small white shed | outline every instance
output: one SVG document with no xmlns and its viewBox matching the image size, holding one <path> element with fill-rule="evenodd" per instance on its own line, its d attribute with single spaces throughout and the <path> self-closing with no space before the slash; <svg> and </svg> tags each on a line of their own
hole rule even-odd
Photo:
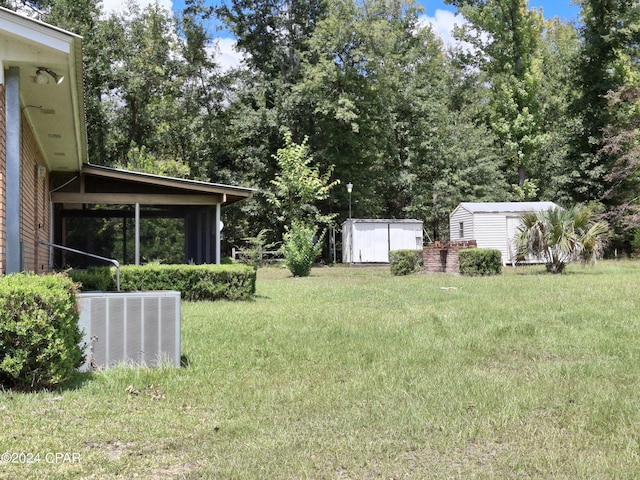
<svg viewBox="0 0 640 480">
<path fill-rule="evenodd" d="M 423 249 L 423 221 L 412 219 L 349 219 L 342 224 L 342 263 L 389 263 L 389 251 L 405 249 Z"/>
<path fill-rule="evenodd" d="M 502 254 L 503 264 L 515 262 L 515 253 L 512 242 L 521 220 L 522 213 L 541 211 L 559 207 L 554 202 L 488 202 L 484 203 L 462 202 L 450 213 L 450 237 L 451 241 L 466 240 L 476 240 L 478 248 L 488 248 L 500 250 Z"/>
</svg>

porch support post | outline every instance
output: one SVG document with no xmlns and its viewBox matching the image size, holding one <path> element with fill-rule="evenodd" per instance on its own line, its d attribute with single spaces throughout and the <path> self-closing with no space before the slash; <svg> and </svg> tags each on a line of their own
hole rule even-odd
<svg viewBox="0 0 640 480">
<path fill-rule="evenodd" d="M 5 73 L 6 155 L 6 183 L 5 187 L 6 223 L 6 249 L 3 253 L 6 261 L 6 273 L 20 273 L 23 269 L 23 260 L 21 240 L 20 236 L 21 212 L 20 206 L 21 198 L 21 121 L 20 100 L 19 67 L 10 67 Z"/>
<path fill-rule="evenodd" d="M 140 204 L 136 202 L 135 207 L 135 265 L 140 265 Z"/>
<path fill-rule="evenodd" d="M 55 204 L 50 201 L 49 204 L 49 234 L 48 243 L 55 243 L 55 226 L 54 217 L 55 213 L 54 212 Z M 49 266 L 49 272 L 53 271 L 54 267 L 54 251 L 53 247 L 48 249 L 49 255 L 49 260 L 48 258 Z"/>
<path fill-rule="evenodd" d="M 209 264 L 213 263 L 212 261 L 213 249 L 213 228 L 214 230 L 212 209 L 208 208 L 203 212 L 204 232 L 203 230 L 204 239 L 202 264 Z"/>
<path fill-rule="evenodd" d="M 220 265 L 221 261 L 221 204 L 217 203 L 215 210 L 215 223 L 214 227 L 215 233 L 214 231 L 215 239 L 215 263 Z"/>
</svg>

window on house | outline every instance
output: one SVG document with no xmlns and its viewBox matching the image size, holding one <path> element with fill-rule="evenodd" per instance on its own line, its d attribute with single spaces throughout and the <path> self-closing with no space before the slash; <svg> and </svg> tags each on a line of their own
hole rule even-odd
<svg viewBox="0 0 640 480">
<path fill-rule="evenodd" d="M 464 238 L 464 222 L 459 222 L 459 238 Z"/>
</svg>

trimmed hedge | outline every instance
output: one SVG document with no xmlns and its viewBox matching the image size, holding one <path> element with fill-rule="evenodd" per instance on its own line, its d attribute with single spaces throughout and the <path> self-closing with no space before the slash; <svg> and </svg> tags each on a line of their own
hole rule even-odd
<svg viewBox="0 0 640 480">
<path fill-rule="evenodd" d="M 180 291 L 183 299 L 191 301 L 208 301 L 221 299 L 234 300 L 243 300 L 250 299 L 255 294 L 256 282 L 256 269 L 246 265 L 237 264 L 225 265 L 167 265 L 149 264 L 144 266 L 121 266 L 120 271 L 120 282 L 122 291 L 138 291 L 171 290 Z M 96 267 L 85 272 L 71 271 L 71 277 L 82 283 L 82 291 L 93 290 L 113 291 L 116 289 L 115 268 L 105 267 Z"/>
<path fill-rule="evenodd" d="M 115 268 L 112 272 L 110 267 L 95 267 L 90 267 L 86 270 L 71 270 L 66 273 L 77 283 L 79 284 L 82 291 L 115 291 L 117 288 L 116 283 Z"/>
<path fill-rule="evenodd" d="M 502 270 L 502 266 L 501 251 L 492 249 L 482 249 L 475 248 L 459 250 L 458 254 L 459 258 L 459 270 L 461 274 L 472 276 L 484 276 L 501 274 Z"/>
<path fill-rule="evenodd" d="M 422 250 L 395 250 L 389 252 L 389 258 L 391 273 L 397 276 L 410 274 L 416 271 L 423 263 L 423 254 Z"/>
<path fill-rule="evenodd" d="M 79 344 L 83 338 L 78 325 L 79 315 L 76 300 L 76 286 L 70 278 L 63 274 L 40 276 L 29 274 L 14 274 L 0 278 L 0 386 L 23 390 L 31 390 L 54 387 L 69 378 L 72 374 L 84 361 L 82 349 Z"/>
</svg>

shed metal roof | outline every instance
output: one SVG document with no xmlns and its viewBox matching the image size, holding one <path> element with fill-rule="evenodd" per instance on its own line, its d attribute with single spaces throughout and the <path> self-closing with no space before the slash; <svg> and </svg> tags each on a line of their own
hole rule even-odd
<svg viewBox="0 0 640 480">
<path fill-rule="evenodd" d="M 418 223 L 424 223 L 420 220 L 414 219 L 378 219 L 356 218 L 352 218 L 344 221 L 343 224 L 348 222 L 353 223 L 385 223 L 383 224 L 392 223 L 396 224 L 403 223 L 413 224 Z"/>
<path fill-rule="evenodd" d="M 545 201 L 541 202 L 463 202 L 459 204 L 458 208 L 463 208 L 472 213 L 520 213 L 530 211 L 538 211 L 547 210 L 551 208 L 559 208 L 559 206 L 553 202 Z"/>
</svg>

